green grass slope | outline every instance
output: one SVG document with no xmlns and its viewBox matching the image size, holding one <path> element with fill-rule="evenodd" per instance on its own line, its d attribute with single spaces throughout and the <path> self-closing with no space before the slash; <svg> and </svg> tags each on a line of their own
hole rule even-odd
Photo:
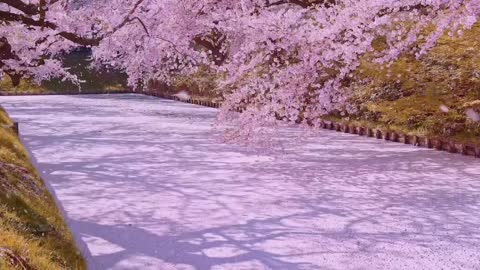
<svg viewBox="0 0 480 270">
<path fill-rule="evenodd" d="M 473 110 L 480 114 L 480 23 L 472 29 L 465 32 L 462 36 L 453 38 L 444 36 L 433 50 L 419 59 L 409 56 L 404 56 L 390 66 L 381 66 L 372 63 L 367 60 L 363 63 L 357 74 L 364 81 L 354 83 L 353 88 L 355 94 L 351 101 L 360 109 L 357 113 L 342 117 L 338 115 L 334 117 L 366 126 L 387 129 L 413 135 L 447 138 L 462 142 L 480 144 L 480 123 L 468 118 L 466 111 Z"/>
</svg>

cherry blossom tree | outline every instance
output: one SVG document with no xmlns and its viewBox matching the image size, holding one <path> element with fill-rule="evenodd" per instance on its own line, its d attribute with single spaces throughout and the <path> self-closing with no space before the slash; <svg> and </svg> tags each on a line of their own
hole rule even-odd
<svg viewBox="0 0 480 270">
<path fill-rule="evenodd" d="M 230 39 L 230 43 L 238 46 L 231 53 L 230 59 L 221 69 L 229 75 L 222 83 L 223 89 L 234 89 L 227 96 L 220 116 L 223 122 L 237 121 L 236 128 L 231 136 L 242 138 L 246 137 L 260 127 L 267 127 L 278 124 L 277 118 L 316 125 L 319 121 L 319 116 L 335 111 L 352 111 L 356 109 L 347 103 L 351 94 L 349 86 L 355 79 L 356 71 L 364 59 L 387 65 L 403 54 L 410 53 L 420 57 L 431 48 L 444 33 L 456 34 L 473 25 L 478 19 L 480 1 L 383 1 L 280 1 L 276 2 L 254 1 L 249 5 L 244 5 L 240 16 L 224 20 L 226 24 L 223 30 Z M 244 112 L 238 116 L 232 108 L 240 109 Z M 380 40 L 384 45 L 379 47 L 373 46 Z"/>
<path fill-rule="evenodd" d="M 67 69 L 63 67 L 59 56 L 66 53 L 79 46 L 96 47 L 105 36 L 113 33 L 131 21 L 130 16 L 143 1 L 130 1 L 86 2 L 62 0 L 0 0 L 0 75 L 8 75 L 12 80 L 13 84 L 17 85 L 22 77 L 29 77 L 39 81 L 59 77 L 65 80 L 77 81 L 77 77 L 69 73 Z"/>
<path fill-rule="evenodd" d="M 123 70 L 129 75 L 129 84 L 136 88 L 146 87 L 146 82 L 153 79 L 167 82 L 177 74 L 192 74 L 197 68 L 205 66 L 217 73 L 219 87 L 225 98 L 219 117 L 220 123 L 235 123 L 236 129 L 228 135 L 232 138 L 244 138 L 261 128 L 268 128 L 282 120 L 301 122 L 316 126 L 320 116 L 333 111 L 355 111 L 348 101 L 352 91 L 349 86 L 355 81 L 361 61 L 371 61 L 387 66 L 401 55 L 413 54 L 421 58 L 443 34 L 457 35 L 476 24 L 480 11 L 480 0 L 152 0 L 93 2 L 75 6 L 66 1 L 40 0 L 27 4 L 19 0 L 0 0 L 9 9 L 0 13 L 2 28 L 0 33 L 2 49 L 0 67 L 6 74 L 26 74 L 42 79 L 57 75 L 69 77 L 67 70 L 61 68 L 61 63 L 52 57 L 77 45 L 91 46 L 96 63 L 114 66 Z"/>
<path fill-rule="evenodd" d="M 414 54 L 419 58 L 429 50 L 444 33 L 456 35 L 469 28 L 477 21 L 480 10 L 479 0 L 324 0 L 244 0 L 240 1 L 220 0 L 186 1 L 152 0 L 142 2 L 142 8 L 136 9 L 132 23 L 104 39 L 95 52 L 95 58 L 101 62 L 121 67 L 130 75 L 130 84 L 135 85 L 153 79 L 167 81 L 177 73 L 190 73 L 200 66 L 207 66 L 218 73 L 218 84 L 225 98 L 219 117 L 220 123 L 235 123 L 236 128 L 229 134 L 230 138 L 245 138 L 262 128 L 267 128 L 278 123 L 278 119 L 307 123 L 311 125 L 318 124 L 319 116 L 334 111 L 352 111 L 356 109 L 348 103 L 351 93 L 350 86 L 362 61 L 368 60 L 387 65 L 403 54 Z"/>
</svg>

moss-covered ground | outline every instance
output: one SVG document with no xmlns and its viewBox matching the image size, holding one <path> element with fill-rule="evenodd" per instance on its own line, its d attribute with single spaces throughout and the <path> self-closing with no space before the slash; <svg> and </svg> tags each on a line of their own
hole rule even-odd
<svg viewBox="0 0 480 270">
<path fill-rule="evenodd" d="M 435 48 L 427 54 L 418 59 L 412 56 L 405 56 L 389 66 L 375 64 L 365 60 L 357 74 L 362 79 L 353 85 L 354 93 L 353 101 L 359 109 L 357 113 L 342 117 L 338 115 L 332 117 L 341 118 L 346 121 L 360 123 L 365 126 L 384 128 L 414 135 L 423 135 L 448 138 L 463 142 L 480 144 L 480 123 L 472 120 L 467 115 L 467 111 L 480 112 L 480 23 L 459 37 L 444 36 Z"/>
</svg>

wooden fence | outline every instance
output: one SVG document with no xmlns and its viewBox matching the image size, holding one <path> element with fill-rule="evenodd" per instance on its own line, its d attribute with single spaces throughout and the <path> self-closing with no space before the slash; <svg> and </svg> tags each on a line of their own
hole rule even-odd
<svg viewBox="0 0 480 270">
<path fill-rule="evenodd" d="M 457 153 L 469 156 L 480 158 L 480 146 L 458 142 L 453 140 L 438 138 L 433 138 L 421 136 L 409 135 L 396 132 L 379 129 L 375 129 L 335 122 L 333 121 L 322 121 L 319 126 L 325 129 L 364 136 L 394 142 L 429 148 L 452 153 Z"/>
<path fill-rule="evenodd" d="M 219 108 L 222 104 L 218 103 L 208 101 L 192 99 L 193 98 L 186 99 L 182 99 L 176 96 L 172 95 L 167 95 L 162 93 L 156 92 L 142 92 L 139 94 L 143 94 L 149 96 L 157 97 L 161 98 L 166 99 L 183 102 L 202 106 L 214 108 Z"/>
</svg>

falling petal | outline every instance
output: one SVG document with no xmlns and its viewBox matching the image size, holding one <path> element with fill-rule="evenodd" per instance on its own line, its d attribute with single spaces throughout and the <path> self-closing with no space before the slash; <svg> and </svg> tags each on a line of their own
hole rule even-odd
<svg viewBox="0 0 480 270">
<path fill-rule="evenodd" d="M 445 105 L 441 105 L 440 108 L 441 111 L 447 113 L 449 112 L 449 108 Z"/>
<path fill-rule="evenodd" d="M 476 122 L 480 121 L 480 114 L 474 110 L 472 109 L 468 109 L 466 112 L 467 117 L 472 120 Z"/>
<path fill-rule="evenodd" d="M 174 95 L 175 96 L 183 100 L 187 100 L 190 99 L 190 95 L 185 91 L 182 91 Z"/>
</svg>

